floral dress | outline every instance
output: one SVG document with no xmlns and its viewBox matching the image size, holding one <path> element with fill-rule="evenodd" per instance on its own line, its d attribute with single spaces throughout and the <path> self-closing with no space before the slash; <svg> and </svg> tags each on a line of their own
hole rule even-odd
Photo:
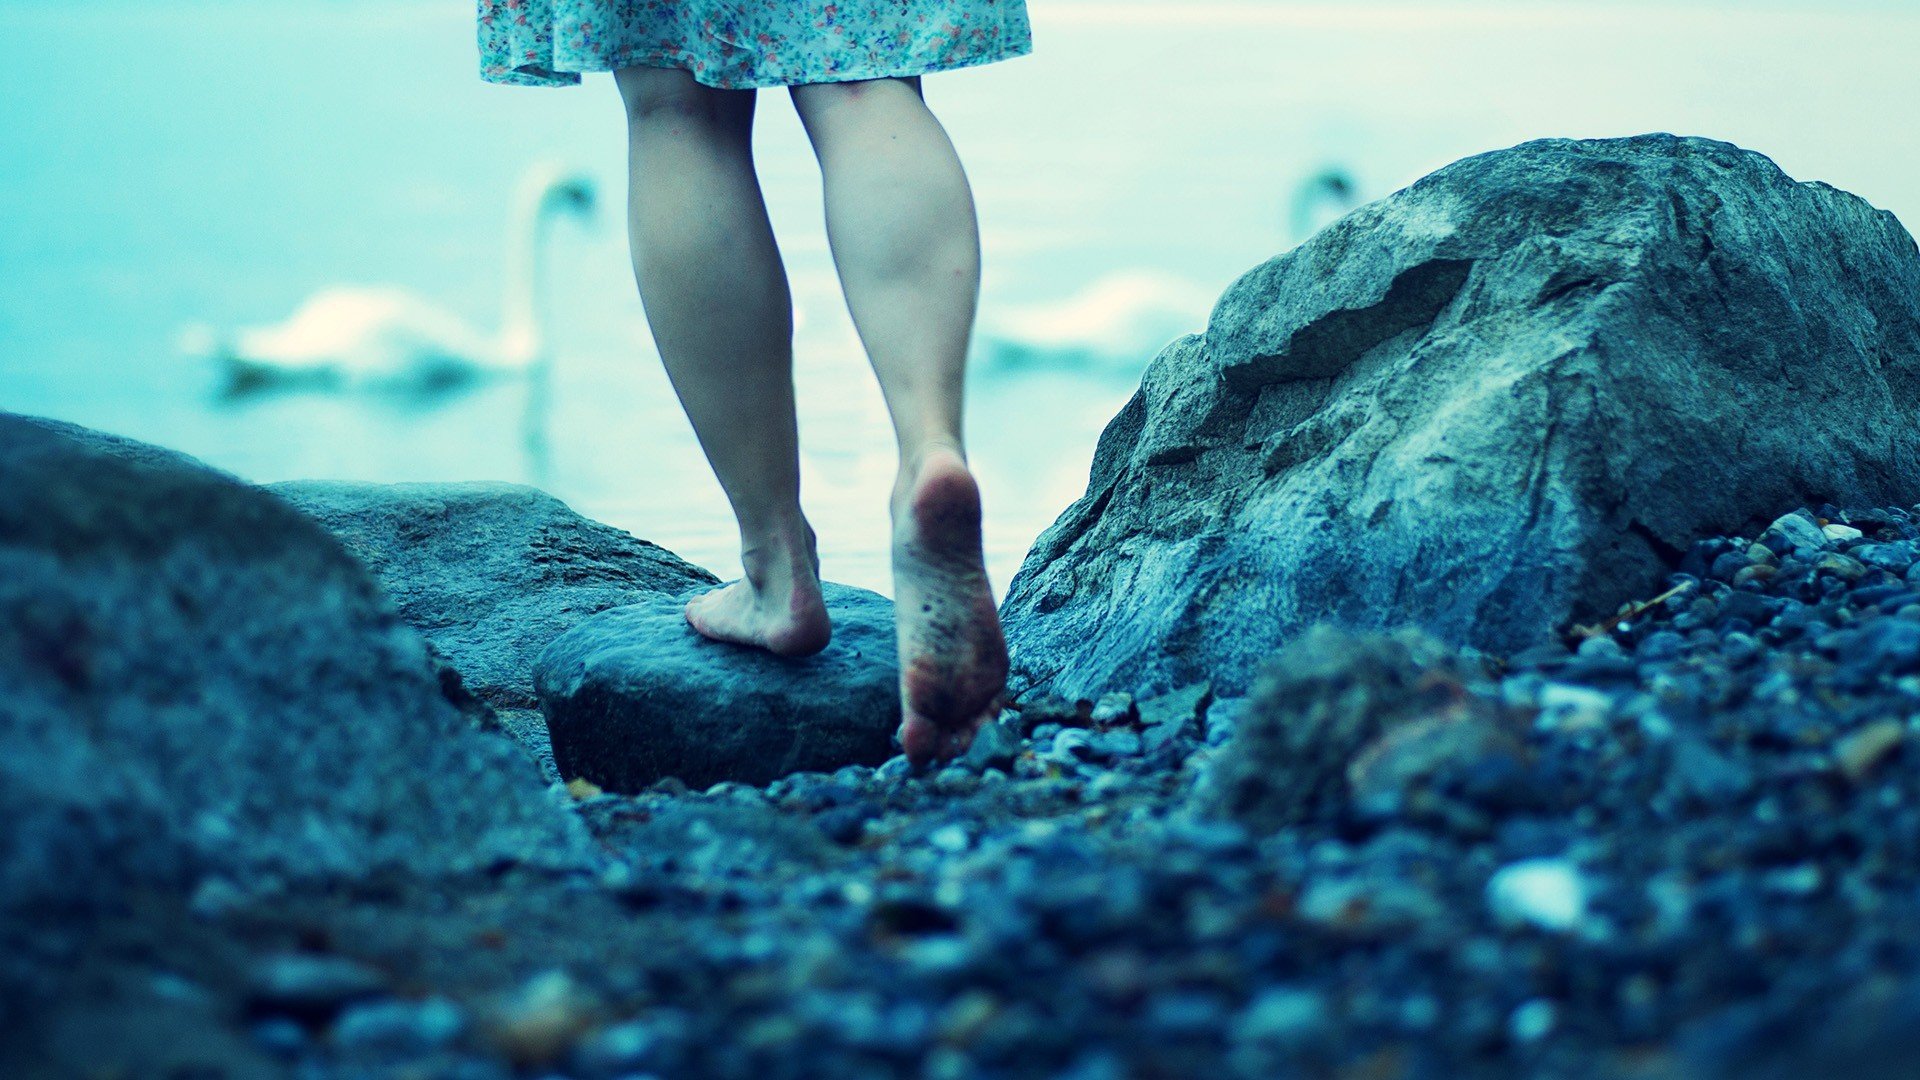
<svg viewBox="0 0 1920 1080">
<path fill-rule="evenodd" d="M 581 73 L 639 66 L 684 68 L 705 85 L 734 89 L 905 76 L 982 64 L 1031 52 L 1031 36 L 1024 0 L 527 0 L 478 0 L 478 35 L 484 80 L 525 86 L 578 84 Z"/>
</svg>

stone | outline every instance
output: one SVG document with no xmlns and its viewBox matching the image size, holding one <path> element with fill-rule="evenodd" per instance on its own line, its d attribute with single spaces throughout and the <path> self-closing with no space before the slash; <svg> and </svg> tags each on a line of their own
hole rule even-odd
<svg viewBox="0 0 1920 1080">
<path fill-rule="evenodd" d="M 1920 545 L 1911 540 L 1884 544 L 1864 544 L 1851 549 L 1850 554 L 1869 566 L 1887 570 L 1896 574 L 1905 574 L 1920 557 Z"/>
<path fill-rule="evenodd" d="M 697 789 L 728 779 L 759 786 L 801 770 L 828 772 L 850 764 L 882 766 L 893 753 L 892 738 L 901 720 L 892 602 L 874 593 L 826 582 L 825 595 L 834 624 L 833 642 L 822 653 L 798 659 L 701 637 L 684 620 L 684 597 L 664 597 L 594 615 L 547 646 L 535 664 L 535 683 L 561 775 L 587 779 L 609 791 L 632 793 L 670 775 Z"/>
<path fill-rule="evenodd" d="M 1236 1042 L 1274 1042 L 1290 1048 L 1311 1044 L 1322 1037 L 1332 1018 L 1323 997 L 1317 990 L 1300 987 L 1282 986 L 1265 989 L 1249 1003 L 1233 1024 L 1232 1036 Z"/>
<path fill-rule="evenodd" d="M 1104 695 L 1094 703 L 1090 713 L 1092 723 L 1099 726 L 1105 726 L 1130 722 L 1138 717 L 1133 696 L 1123 691 Z"/>
<path fill-rule="evenodd" d="M 1828 543 L 1827 534 L 1811 513 L 1803 509 L 1796 509 L 1772 522 L 1758 537 L 1758 542 L 1776 555 L 1783 555 L 1794 552 L 1814 553 L 1823 549 Z"/>
<path fill-rule="evenodd" d="M 1868 568 L 1859 561 L 1841 553 L 1828 552 L 1819 556 L 1813 565 L 1816 572 L 1830 575 L 1849 582 L 1856 581 L 1865 576 Z"/>
<path fill-rule="evenodd" d="M 1143 750 L 1149 755 L 1157 753 L 1177 740 L 1194 733 L 1206 721 L 1214 699 L 1210 682 L 1204 682 L 1145 700 L 1138 704 Z"/>
<path fill-rule="evenodd" d="M 1485 786 L 1511 787 L 1526 766 L 1525 751 L 1518 739 L 1487 715 L 1458 712 L 1415 720 L 1389 729 L 1355 755 L 1347 769 L 1348 798 L 1353 812 L 1363 818 L 1387 819 L 1411 812 L 1420 817 L 1439 800 Z M 1482 776 L 1488 777 L 1488 783 L 1475 783 Z"/>
<path fill-rule="evenodd" d="M 243 895 L 263 886 L 304 887 L 385 873 L 438 880 L 520 865 L 566 870 L 591 866 L 598 859 L 579 821 L 549 799 L 534 768 L 509 740 L 477 727 L 448 694 L 420 635 L 397 618 L 372 577 L 332 536 L 278 498 L 181 455 L 59 423 L 0 413 L 0 818 L 0 979 L 56 970 L 61 954 L 133 889 L 195 894 L 200 883 L 223 879 Z"/>
<path fill-rule="evenodd" d="M 1090 743 L 1095 756 L 1109 760 L 1117 758 L 1137 756 L 1142 752 L 1144 747 L 1142 738 L 1137 732 L 1121 729 L 1095 732 L 1091 735 Z"/>
<path fill-rule="evenodd" d="M 456 1004 L 444 998 L 435 997 L 420 1001 L 386 1000 L 355 1005 L 344 1012 L 335 1025 L 333 1038 L 336 1045 L 351 1052 L 403 1055 L 419 1055 L 442 1049 L 457 1040 L 466 1029 L 467 1017 Z"/>
<path fill-rule="evenodd" d="M 326 481 L 292 481 L 268 488 L 331 531 L 372 573 L 395 604 L 402 619 L 422 633 L 478 699 L 497 710 L 507 730 L 545 764 L 551 759 L 533 685 L 533 664 L 541 649 L 588 617 L 608 609 L 716 584 L 717 578 L 660 547 L 576 514 L 558 499 L 531 487 L 492 482 L 379 484 Z"/>
<path fill-rule="evenodd" d="M 388 980 L 379 970 L 342 956 L 292 953 L 268 955 L 257 960 L 249 974 L 247 997 L 249 1009 L 258 1014 L 288 1016 L 310 1021 L 328 1019 L 350 1003 L 378 995 L 388 988 Z"/>
<path fill-rule="evenodd" d="M 1223 697 L 1245 693 L 1264 657 L 1316 620 L 1376 628 L 1409 621 L 1452 643 L 1507 656 L 1655 592 L 1694 539 L 1747 534 L 1817 492 L 1837 505 L 1908 505 L 1920 493 L 1920 250 L 1894 217 L 1829 186 L 1795 183 L 1763 156 L 1706 140 L 1651 136 L 1620 140 L 1536 142 L 1462 161 L 1357 212 L 1236 282 L 1217 304 L 1205 333 L 1171 343 L 1100 438 L 1086 492 L 1034 543 L 1002 605 L 1018 693 L 1092 699 L 1118 690 L 1144 697 L 1210 677 Z"/>
<path fill-rule="evenodd" d="M 1474 672 L 1448 647 L 1418 630 L 1364 634 L 1322 624 L 1311 628 L 1271 658 L 1246 706 L 1231 740 L 1222 748 L 1197 798 L 1205 809 L 1256 828 L 1270 829 L 1341 813 L 1349 806 L 1356 774 L 1368 798 L 1377 799 L 1394 778 L 1411 781 L 1425 766 L 1393 767 L 1401 759 L 1382 750 L 1377 774 L 1364 763 L 1354 766 L 1365 750 L 1390 733 L 1429 720 L 1483 721 L 1490 706 L 1467 691 Z"/>
<path fill-rule="evenodd" d="M 1905 725 L 1897 721 L 1886 720 L 1873 723 L 1843 738 L 1834 749 L 1835 764 L 1844 776 L 1856 783 L 1863 781 L 1883 762 L 1903 745 L 1906 735 Z"/>
<path fill-rule="evenodd" d="M 1572 932 L 1585 917 L 1590 887 L 1576 865 L 1562 858 L 1539 858 L 1525 860 L 1502 867 L 1489 880 L 1486 891 L 1489 908 L 1497 920 L 1510 927 L 1528 926 L 1560 933 Z"/>
<path fill-rule="evenodd" d="M 1157 728 L 1170 727 L 1177 733 L 1203 720 L 1213 700 L 1213 688 L 1210 682 L 1204 681 L 1139 702 L 1137 707 L 1140 723 L 1150 731 Z"/>
<path fill-rule="evenodd" d="M 1515 1043 L 1524 1044 L 1536 1043 L 1550 1035 L 1558 1022 L 1558 1011 L 1553 1002 L 1543 999 L 1533 999 L 1518 1006 L 1510 1015 L 1508 1023 L 1509 1036 Z"/>
<path fill-rule="evenodd" d="M 1744 799 L 1754 788 L 1758 780 L 1752 769 L 1723 753 L 1700 737 L 1689 735 L 1676 739 L 1671 749 L 1669 773 L 1663 789 L 1666 795 L 1686 807 L 1722 807 Z"/>
<path fill-rule="evenodd" d="M 964 766 L 977 774 L 991 768 L 1010 770 L 1024 747 L 1015 724 L 996 721 L 984 725 L 980 728 L 962 759 Z"/>
<path fill-rule="evenodd" d="M 482 1030 L 490 1042 L 515 1064 L 524 1068 L 548 1067 L 559 1060 L 595 1026 L 603 1011 L 599 1000 L 564 970 L 549 970 L 533 977 L 482 1015 Z"/>
</svg>

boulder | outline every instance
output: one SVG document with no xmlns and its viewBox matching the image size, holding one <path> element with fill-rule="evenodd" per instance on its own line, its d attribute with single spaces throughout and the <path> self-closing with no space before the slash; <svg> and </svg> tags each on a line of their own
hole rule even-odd
<svg viewBox="0 0 1920 1080">
<path fill-rule="evenodd" d="M 407 623 L 419 630 L 461 675 L 468 689 L 487 704 L 504 709 L 536 709 L 532 664 L 546 645 L 588 617 L 605 610 L 718 582 L 714 575 L 656 545 L 576 514 L 558 499 L 528 486 L 489 482 L 381 484 L 298 480 L 269 488 L 318 521 L 371 570 Z"/>
<path fill-rule="evenodd" d="M 1766 158 L 1719 142 L 1652 136 L 1620 140 L 1538 142 L 1462 161 L 1340 221 L 1303 246 L 1252 271 L 1226 291 L 1204 332 L 1167 347 L 1099 441 L 1087 492 L 1036 541 L 1002 605 L 1018 691 L 1091 698 L 1109 690 L 1156 692 L 1211 678 L 1224 695 L 1244 694 L 1258 660 L 1315 620 L 1368 628 L 1414 623 L 1453 643 L 1508 655 L 1655 589 L 1691 541 L 1710 534 L 1750 534 L 1793 506 L 1913 504 L 1920 489 L 1920 251 L 1896 218 L 1830 186 L 1795 183 Z"/>
<path fill-rule="evenodd" d="M 536 683 L 562 777 L 586 779 L 608 790 L 632 793 L 668 776 L 700 789 L 725 780 L 762 785 L 788 773 L 880 764 L 893 755 L 892 738 L 901 721 L 893 603 L 875 593 L 827 582 L 824 591 L 835 629 L 828 649 L 811 657 L 790 658 L 701 637 L 684 620 L 684 597 L 661 598 L 595 615 L 549 645 L 536 663 Z"/>
<path fill-rule="evenodd" d="M 1412 809 L 1415 817 L 1447 798 L 1493 764 L 1504 780 L 1520 763 L 1523 749 L 1497 704 L 1492 684 L 1482 666 L 1421 631 L 1355 632 L 1324 624 L 1308 628 L 1266 662 L 1230 740 L 1221 748 L 1196 801 L 1205 809 L 1262 830 L 1339 817 L 1392 818 Z"/>
<path fill-rule="evenodd" d="M 441 878 L 521 864 L 567 869 L 594 865 L 590 842 L 575 817 L 552 801 L 535 770 L 508 740 L 478 728 L 448 698 L 421 637 L 397 619 L 369 574 L 318 526 L 270 495 L 182 456 L 52 422 L 0 413 L 0 820 L 0 982 L 33 981 L 133 890 L 242 895 L 256 887 L 400 874 Z"/>
<path fill-rule="evenodd" d="M 624 531 L 581 517 L 555 497 L 530 487 L 499 483 L 430 483 L 382 484 L 295 480 L 270 489 L 321 523 L 371 570 L 406 622 L 421 632 L 480 700 L 496 709 L 507 729 L 550 769 L 547 733 L 533 688 L 533 664 L 542 648 L 589 616 L 608 609 L 718 581 L 712 574 Z"/>
</svg>

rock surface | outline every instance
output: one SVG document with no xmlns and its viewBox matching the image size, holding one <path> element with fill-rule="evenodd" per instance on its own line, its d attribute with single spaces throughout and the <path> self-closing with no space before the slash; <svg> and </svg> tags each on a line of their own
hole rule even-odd
<svg viewBox="0 0 1920 1080">
<path fill-rule="evenodd" d="M 546 727 L 533 688 L 532 667 L 541 649 L 587 617 L 607 609 L 716 582 L 715 576 L 658 546 L 576 514 L 557 498 L 533 488 L 499 482 L 382 484 L 294 480 L 270 488 L 322 524 L 371 570 L 407 623 L 420 630 L 478 698 L 496 710 L 505 728 L 526 747 L 552 779 L 555 774 Z"/>
<path fill-rule="evenodd" d="M 1222 298 L 1205 333 L 1170 345 L 1100 439 L 1087 492 L 1034 545 L 1002 605 L 1019 689 L 1092 699 L 1107 691 L 1157 692 L 1210 677 L 1224 694 L 1246 693 L 1257 661 L 1307 624 L 1324 619 L 1362 627 L 1414 622 L 1445 639 L 1502 654 L 1527 648 L 1569 623 L 1599 618 L 1662 577 L 1695 538 L 1752 529 L 1795 506 L 1825 500 L 1854 506 L 1913 501 L 1920 483 L 1920 251 L 1894 217 L 1825 185 L 1794 183 L 1767 159 L 1722 143 L 1652 136 L 1617 141 L 1545 141 L 1465 160 L 1356 213 L 1238 281 Z"/>
<path fill-rule="evenodd" d="M 888 759 L 900 716 L 892 602 L 874 593 L 827 582 L 825 595 L 834 623 L 833 641 L 823 653 L 795 660 L 704 638 L 693 631 L 682 614 L 684 597 L 661 598 L 595 615 L 551 644 L 537 660 L 536 681 L 560 773 L 567 778 L 582 777 L 608 790 L 632 792 L 669 776 L 697 788 L 728 780 L 763 784 L 795 771 L 827 771 L 851 764 L 875 765 Z"/>
<path fill-rule="evenodd" d="M 1362 634 L 1324 625 L 1310 628 L 1268 661 L 1198 804 L 1261 829 L 1350 814 L 1373 818 L 1445 816 L 1453 800 L 1471 801 L 1480 790 L 1512 787 L 1521 763 L 1520 743 L 1507 727 L 1484 670 L 1422 632 L 1404 629 L 1391 635 Z"/>
<path fill-rule="evenodd" d="M 208 906 L 262 888 L 380 874 L 458 875 L 519 863 L 576 868 L 592 863 L 584 831 L 546 796 L 533 769 L 506 739 L 478 730 L 446 697 L 421 637 L 396 619 L 368 574 L 326 533 L 279 500 L 184 457 L 61 424 L 0 413 L 0 820 L 0 940 L 9 978 L 30 978 L 79 940 L 94 917 L 119 905 L 132 890 L 162 890 Z"/>
</svg>

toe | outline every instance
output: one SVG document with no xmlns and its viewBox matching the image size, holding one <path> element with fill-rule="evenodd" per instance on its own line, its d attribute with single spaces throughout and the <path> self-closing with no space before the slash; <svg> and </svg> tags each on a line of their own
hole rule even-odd
<svg viewBox="0 0 1920 1080">
<path fill-rule="evenodd" d="M 935 759 L 941 749 L 942 739 L 940 729 L 924 716 L 911 715 L 903 721 L 899 734 L 903 752 L 910 763 L 917 768 L 923 767 Z"/>
</svg>

